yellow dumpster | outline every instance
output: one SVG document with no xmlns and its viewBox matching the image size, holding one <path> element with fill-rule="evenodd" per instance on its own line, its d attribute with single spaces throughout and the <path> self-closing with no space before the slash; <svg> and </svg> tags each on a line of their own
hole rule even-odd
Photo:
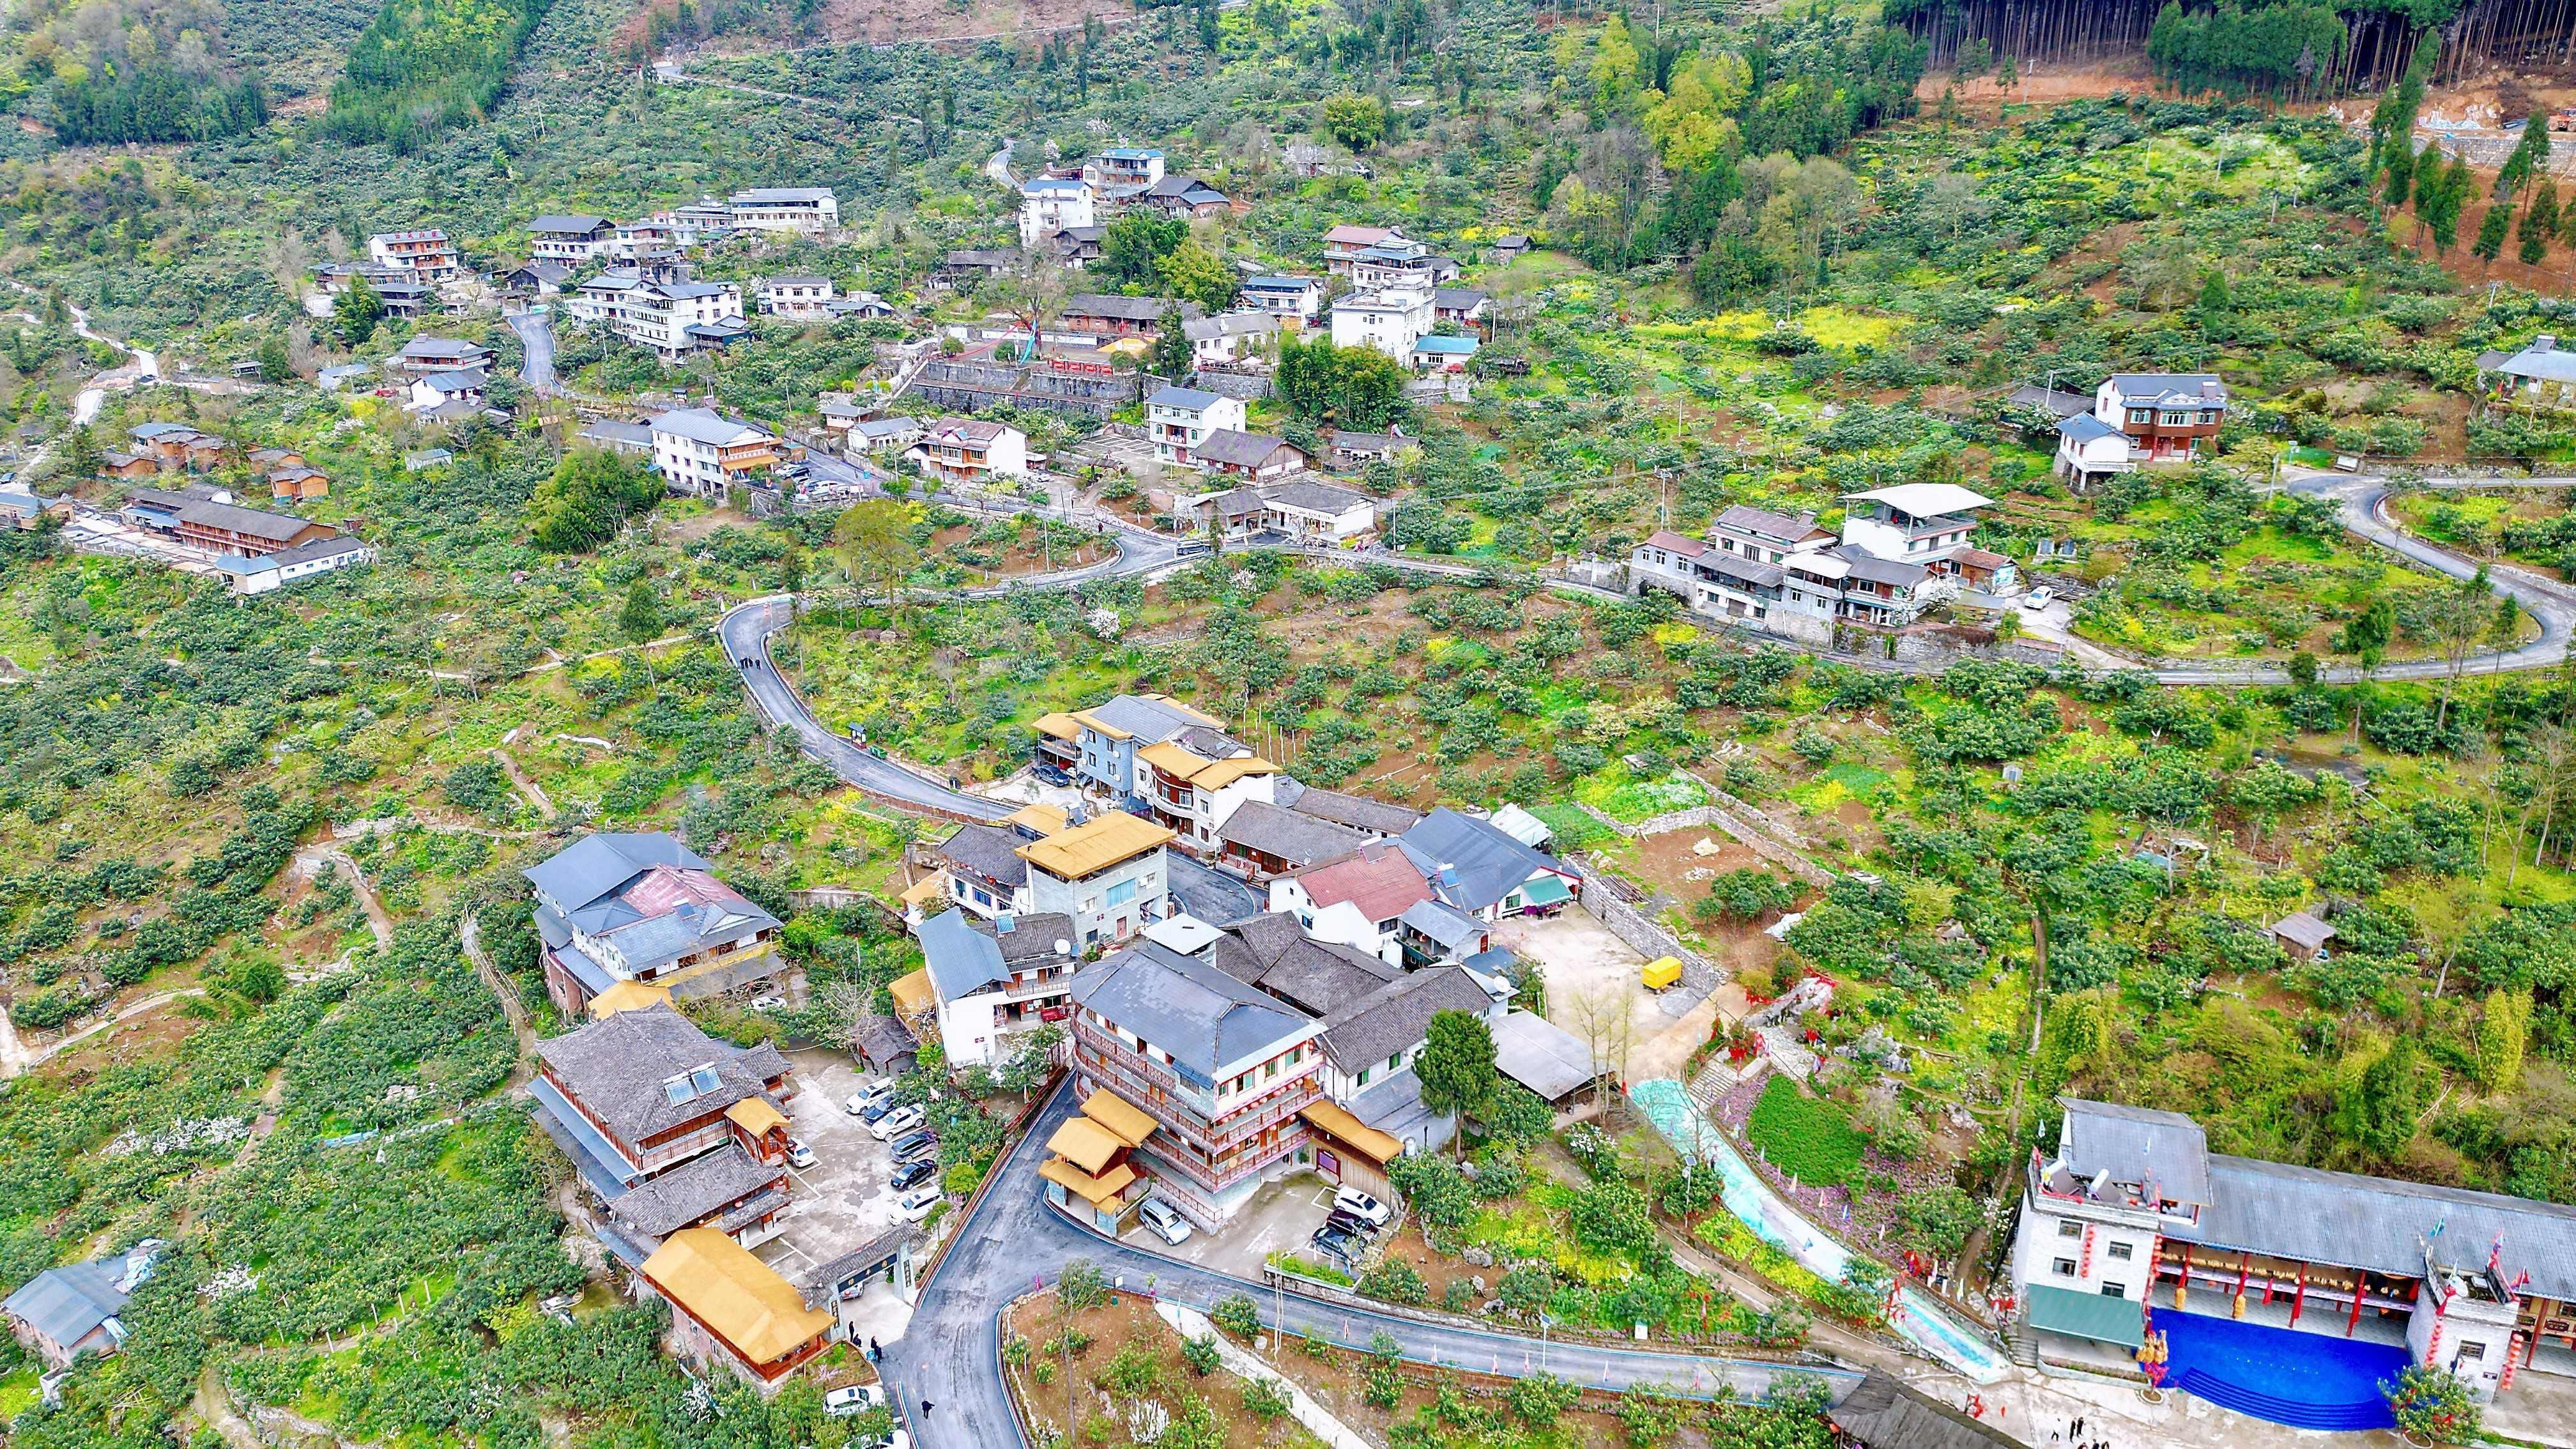
<svg viewBox="0 0 2576 1449">
<path fill-rule="evenodd" d="M 1678 983 L 1682 975 L 1682 962 L 1675 956 L 1664 956 L 1649 963 L 1643 968 L 1642 979 L 1645 989 L 1661 991 Z"/>
</svg>

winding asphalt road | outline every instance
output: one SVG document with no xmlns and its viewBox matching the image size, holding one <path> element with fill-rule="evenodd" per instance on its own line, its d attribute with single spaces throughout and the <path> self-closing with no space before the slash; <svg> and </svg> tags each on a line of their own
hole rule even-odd
<svg viewBox="0 0 2576 1449">
<path fill-rule="evenodd" d="M 520 371 L 521 381 L 532 391 L 542 396 L 551 394 L 558 388 L 554 362 L 555 343 L 551 329 L 551 314 L 536 308 L 508 314 L 506 319 L 523 343 L 523 358 Z"/>
<path fill-rule="evenodd" d="M 1089 1258 L 1120 1286 L 1207 1310 L 1237 1292 L 1253 1298 L 1266 1324 L 1363 1350 L 1377 1333 L 1389 1335 L 1411 1362 L 1517 1376 L 1543 1371 L 1585 1386 L 1616 1389 L 1643 1383 L 1702 1398 L 1729 1387 L 1742 1397 L 1761 1397 L 1780 1373 L 1808 1374 L 1826 1380 L 1837 1401 L 1860 1382 L 1856 1371 L 1553 1342 L 1544 1349 L 1533 1339 L 1405 1318 L 1286 1294 L 1088 1231 L 1045 1204 L 1037 1173 L 1048 1137 L 1078 1109 L 1070 1083 L 1061 1086 L 1026 1135 L 994 1169 L 994 1179 L 935 1272 L 921 1287 L 919 1304 L 902 1338 L 887 1346 L 883 1373 L 924 1449 L 986 1449 L 1016 1441 L 1016 1418 L 1000 1368 L 999 1310 L 1011 1299 L 1053 1279 L 1074 1259 Z"/>
</svg>

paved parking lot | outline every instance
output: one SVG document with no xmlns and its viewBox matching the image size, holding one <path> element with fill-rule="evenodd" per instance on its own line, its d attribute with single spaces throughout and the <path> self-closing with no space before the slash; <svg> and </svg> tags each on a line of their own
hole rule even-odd
<svg viewBox="0 0 2576 1449">
<path fill-rule="evenodd" d="M 842 1105 L 864 1080 L 844 1053 L 816 1049 L 789 1053 L 801 1090 L 788 1107 L 792 1133 L 815 1153 L 817 1166 L 792 1173 L 795 1205 L 784 1220 L 786 1230 L 756 1250 L 757 1255 L 793 1283 L 815 1266 L 863 1246 L 896 1223 L 895 1196 L 889 1185 L 892 1168 L 890 1149 L 872 1138 L 858 1118 L 846 1114 Z"/>
<path fill-rule="evenodd" d="M 1601 1052 L 1625 1058 L 1617 1064 L 1628 1081 L 1676 1074 L 1694 1049 L 1707 1039 L 1712 1013 L 1703 996 L 1678 987 L 1660 994 L 1644 990 L 1640 977 L 1645 958 L 1611 933 L 1595 916 L 1576 906 L 1551 918 L 1509 917 L 1495 926 L 1492 940 L 1540 967 L 1546 984 L 1547 1019 L 1588 1043 L 1597 1041 Z"/>
<path fill-rule="evenodd" d="M 1166 1253 L 1221 1272 L 1258 1281 L 1267 1258 L 1273 1252 L 1286 1251 L 1314 1258 L 1307 1237 L 1326 1220 L 1334 1190 L 1328 1182 L 1308 1172 L 1265 1184 L 1221 1233 L 1198 1231 L 1178 1247 L 1168 1247 L 1158 1235 L 1140 1223 L 1125 1238 L 1152 1251 Z"/>
</svg>

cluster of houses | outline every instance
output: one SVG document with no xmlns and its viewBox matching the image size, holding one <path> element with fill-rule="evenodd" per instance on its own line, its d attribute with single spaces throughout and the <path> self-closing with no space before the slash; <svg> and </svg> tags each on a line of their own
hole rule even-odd
<svg viewBox="0 0 2576 1449">
<path fill-rule="evenodd" d="M 1077 165 L 1049 168 L 1020 187 L 1019 231 L 1023 247 L 1034 249 L 1051 245 L 1070 266 L 1096 258 L 1107 227 L 1102 219 L 1118 208 L 1142 208 L 1179 220 L 1212 216 L 1232 209 L 1230 198 L 1197 177 L 1166 174 L 1164 153 L 1160 149 L 1113 147 Z"/>
<path fill-rule="evenodd" d="M 1581 878 L 1546 851 L 1546 827 L 1514 809 L 1489 817 L 1408 808 L 1303 785 L 1226 734 L 1222 722 L 1166 696 L 1120 695 L 1092 709 L 1039 721 L 1039 770 L 1079 785 L 1079 808 L 1030 805 L 991 825 L 966 825 L 929 851 L 934 868 L 904 895 L 926 965 L 891 988 L 904 1025 L 962 1066 L 1005 1059 L 1019 1036 L 1049 1022 L 1069 1025 L 1076 1069 L 1117 1145 L 1084 1128 L 1044 1171 L 1051 1200 L 1118 1232 L 1150 1194 L 1209 1227 L 1230 1219 L 1264 1178 L 1297 1167 L 1382 1191 L 1387 1161 L 1444 1142 L 1454 1125 L 1423 1108 L 1412 1066 L 1435 1011 L 1466 1011 L 1492 1022 L 1504 1072 L 1555 1103 L 1594 1078 L 1589 1050 L 1543 1020 L 1509 1006 L 1520 971 L 1491 929 L 1504 916 L 1554 913 L 1577 898 Z M 1204 921 L 1181 909 L 1171 891 L 1176 850 L 1263 887 L 1267 909 L 1240 920 Z"/>
<path fill-rule="evenodd" d="M 244 506 L 230 489 L 190 481 L 175 487 L 135 486 L 119 513 L 122 521 L 210 556 L 212 568 L 235 594 L 261 594 L 314 576 L 373 561 L 375 551 L 330 523 Z M 104 452 L 102 475 L 137 483 L 169 473 L 204 475 L 228 462 L 232 445 L 221 436 L 187 424 L 157 421 L 133 426 L 129 448 Z M 329 478 L 292 448 L 260 448 L 247 454 L 248 468 L 276 501 L 299 503 L 328 497 Z"/>
<path fill-rule="evenodd" d="M 2018 570 L 2010 559 L 1969 543 L 1977 511 L 1993 501 L 1955 483 L 1911 483 L 1846 495 L 1841 535 L 1820 527 L 1812 513 L 1787 514 L 1741 505 L 1726 508 L 1698 538 L 1658 530 L 1632 551 L 1628 573 L 1631 590 L 1670 592 L 1696 612 L 1803 641 L 1824 643 L 1847 625 L 1889 630 L 1911 624 L 1928 607 L 1968 589 L 2001 594 L 2018 588 Z"/>
</svg>

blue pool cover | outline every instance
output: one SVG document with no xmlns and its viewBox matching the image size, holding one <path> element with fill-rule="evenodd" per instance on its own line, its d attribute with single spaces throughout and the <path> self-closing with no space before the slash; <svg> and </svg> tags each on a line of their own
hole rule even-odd
<svg viewBox="0 0 2576 1449">
<path fill-rule="evenodd" d="M 2162 1309 L 2153 1313 L 2149 1328 L 2168 1336 L 2170 1355 L 2164 1386 L 2259 1419 L 2292 1427 L 2325 1430 L 2365 1430 L 2391 1428 L 2394 1422 L 2378 1384 L 2398 1377 L 2410 1359 L 2404 1347 L 2261 1325 L 2190 1312 Z"/>
</svg>

